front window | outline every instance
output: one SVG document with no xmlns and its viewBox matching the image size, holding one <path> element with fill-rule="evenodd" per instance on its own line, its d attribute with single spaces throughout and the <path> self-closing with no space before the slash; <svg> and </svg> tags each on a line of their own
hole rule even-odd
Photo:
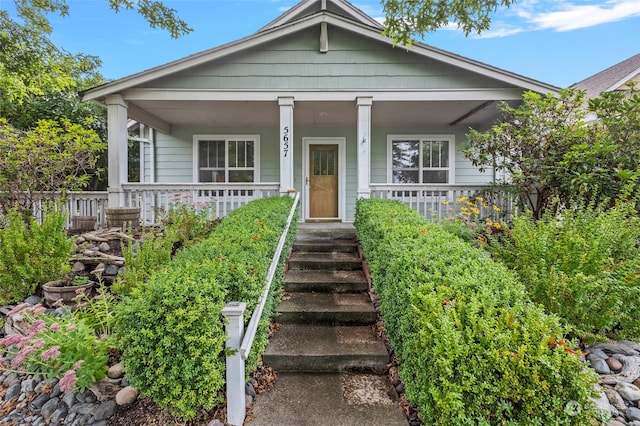
<svg viewBox="0 0 640 426">
<path fill-rule="evenodd" d="M 194 151 L 196 155 L 196 169 L 194 175 L 198 182 L 239 183 L 250 183 L 259 181 L 258 172 L 258 156 L 259 138 L 255 136 L 251 137 L 216 136 L 196 136 L 194 140 Z"/>
<path fill-rule="evenodd" d="M 435 184 L 444 184 L 452 182 L 452 167 L 453 137 L 449 136 L 441 137 L 426 136 L 422 137 L 400 137 L 394 136 L 389 138 L 391 183 L 412 184 L 430 183 Z"/>
</svg>

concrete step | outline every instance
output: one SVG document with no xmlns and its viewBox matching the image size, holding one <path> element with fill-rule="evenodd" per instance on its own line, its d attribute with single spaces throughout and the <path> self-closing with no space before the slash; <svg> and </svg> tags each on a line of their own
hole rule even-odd
<svg viewBox="0 0 640 426">
<path fill-rule="evenodd" d="M 305 223 L 298 225 L 297 240 L 321 239 L 326 240 L 355 240 L 355 230 L 353 224 L 349 223 Z"/>
<path fill-rule="evenodd" d="M 368 290 L 368 284 L 363 272 L 361 270 L 353 271 L 319 271 L 297 270 L 289 270 L 285 276 L 284 289 L 290 292 L 301 292 L 305 291 L 312 292 L 332 292 L 336 293 L 351 292 L 363 292 Z"/>
<path fill-rule="evenodd" d="M 293 253 L 289 260 L 289 270 L 362 270 L 362 265 L 361 260 L 356 253 Z"/>
<path fill-rule="evenodd" d="M 363 293 L 357 294 L 301 293 L 290 293 L 288 299 L 282 301 L 277 308 L 277 322 L 286 324 L 341 325 L 363 325 L 374 324 L 376 320 L 376 311 L 368 295 Z"/>
<path fill-rule="evenodd" d="M 294 242 L 292 250 L 296 252 L 316 253 L 321 252 L 334 252 L 353 253 L 357 251 L 357 246 L 354 240 L 325 240 L 309 239 L 307 240 L 298 240 Z"/>
<path fill-rule="evenodd" d="M 367 369 L 381 374 L 390 359 L 389 355 L 383 343 L 375 334 L 373 326 L 328 326 L 284 324 L 271 339 L 263 355 L 263 363 L 279 372 L 320 372 L 325 373 L 346 371 L 352 369 Z"/>
</svg>

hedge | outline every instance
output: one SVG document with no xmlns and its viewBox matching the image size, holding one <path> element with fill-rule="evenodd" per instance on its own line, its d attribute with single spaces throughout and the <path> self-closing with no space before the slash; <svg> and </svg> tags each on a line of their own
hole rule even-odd
<svg viewBox="0 0 640 426">
<path fill-rule="evenodd" d="M 242 301 L 247 303 L 246 320 L 250 318 L 265 284 L 267 272 L 294 200 L 289 197 L 275 197 L 254 201 L 236 210 L 219 224 L 206 240 L 190 248 L 180 251 L 170 264 L 155 272 L 139 291 L 130 296 L 125 296 L 117 311 L 117 343 L 122 352 L 122 360 L 128 379 L 143 395 L 150 396 L 162 407 L 187 420 L 196 417 L 200 408 L 210 409 L 223 400 L 225 345 L 226 338 L 221 313 L 226 302 Z M 260 324 L 247 369 L 254 368 L 266 345 L 268 325 L 281 292 L 283 256 Z M 296 232 L 295 216 L 284 253 L 288 251 Z"/>
<path fill-rule="evenodd" d="M 538 425 L 585 425 L 594 414 L 591 401 L 596 375 L 584 367 L 579 356 L 562 337 L 564 333 L 556 317 L 544 314 L 541 308 L 529 302 L 523 287 L 505 266 L 492 260 L 489 255 L 441 229 L 401 203 L 388 200 L 363 199 L 358 201 L 356 211 L 356 231 L 372 273 L 373 285 L 379 296 L 381 312 L 391 344 L 397 355 L 408 399 L 418 407 L 423 423 L 438 425 L 495 425 L 499 424 Z"/>
</svg>

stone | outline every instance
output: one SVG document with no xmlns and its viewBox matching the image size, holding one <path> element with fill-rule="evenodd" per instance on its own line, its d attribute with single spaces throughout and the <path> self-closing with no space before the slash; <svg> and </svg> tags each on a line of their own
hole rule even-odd
<svg viewBox="0 0 640 426">
<path fill-rule="evenodd" d="M 104 263 L 99 263 L 93 271 L 91 271 L 91 274 L 100 274 L 104 273 L 106 266 Z"/>
<path fill-rule="evenodd" d="M 45 418 L 46 419 L 51 417 L 57 410 L 57 409 L 61 408 L 65 405 L 63 404 L 59 404 L 58 400 L 54 398 L 55 399 L 51 399 L 45 403 L 42 407 L 40 411 L 41 416 Z M 65 410 L 66 412 L 66 408 L 65 406 Z"/>
<path fill-rule="evenodd" d="M 102 242 L 98 247 L 98 250 L 103 253 L 107 253 L 112 250 L 111 249 L 110 245 L 106 242 Z"/>
<path fill-rule="evenodd" d="M 117 379 L 123 376 L 124 372 L 124 371 L 123 367 L 121 363 L 117 363 L 110 367 L 107 371 L 107 376 L 112 379 Z"/>
<path fill-rule="evenodd" d="M 591 399 L 595 406 L 596 412 L 600 412 L 602 416 L 606 416 L 606 418 L 611 418 L 611 405 L 607 397 L 603 391 L 599 390 L 599 397 Z"/>
<path fill-rule="evenodd" d="M 608 399 L 608 400 L 612 406 L 619 410 L 623 410 L 627 408 L 626 404 L 623 398 L 618 392 L 613 389 L 605 389 L 604 391 Z"/>
<path fill-rule="evenodd" d="M 90 403 L 80 403 L 71 407 L 70 412 L 72 413 L 76 413 L 80 415 L 87 415 L 85 414 L 93 415 L 95 412 L 98 406 L 98 404 Z"/>
<path fill-rule="evenodd" d="M 626 424 L 616 418 L 616 419 L 611 420 L 608 424 L 607 422 L 607 426 L 625 426 Z"/>
<path fill-rule="evenodd" d="M 66 393 L 65 393 L 62 399 L 62 401 L 66 404 L 68 408 L 71 408 L 73 405 L 75 401 L 75 394 L 72 392 L 68 392 Z"/>
<path fill-rule="evenodd" d="M 41 410 L 42 406 L 51 399 L 49 395 L 45 393 L 41 393 L 32 401 L 29 407 L 32 411 L 37 411 Z"/>
<path fill-rule="evenodd" d="M 629 383 L 624 382 L 620 382 L 615 385 L 614 389 L 627 401 L 636 401 L 640 400 L 640 389 L 636 386 Z"/>
<path fill-rule="evenodd" d="M 108 264 L 105 269 L 104 274 L 109 276 L 113 276 L 117 275 L 119 270 L 119 266 L 111 264 Z"/>
<path fill-rule="evenodd" d="M 25 299 L 25 303 L 27 303 L 31 305 L 36 305 L 42 302 L 42 298 L 34 295 L 30 296 Z"/>
<path fill-rule="evenodd" d="M 211 421 L 210 421 L 207 426 L 224 426 L 224 422 L 223 424 L 219 419 L 215 419 Z"/>
<path fill-rule="evenodd" d="M 247 396 L 256 397 L 256 393 L 255 389 L 251 383 L 246 383 L 245 388 L 245 393 Z"/>
<path fill-rule="evenodd" d="M 247 408 L 251 406 L 253 402 L 253 397 L 249 395 L 245 395 L 245 407 L 247 407 Z"/>
<path fill-rule="evenodd" d="M 587 358 L 592 368 L 599 374 L 611 374 L 611 371 L 605 359 L 590 354 Z"/>
<path fill-rule="evenodd" d="M 623 366 L 621 362 L 616 359 L 612 357 L 606 358 L 606 362 L 609 367 L 612 371 L 619 371 L 621 370 Z"/>
<path fill-rule="evenodd" d="M 389 379 L 393 386 L 397 386 L 400 382 L 400 380 L 398 372 L 398 368 L 394 366 L 389 368 Z"/>
<path fill-rule="evenodd" d="M 600 358 L 605 359 L 609 358 L 609 355 L 605 353 L 602 349 L 596 348 L 588 348 L 590 349 L 586 349 L 587 354 L 590 355 L 596 356 Z"/>
<path fill-rule="evenodd" d="M 137 398 L 139 394 L 138 390 L 131 386 L 127 386 L 119 391 L 116 395 L 115 400 L 116 404 L 121 406 L 130 404 L 134 402 Z"/>
<path fill-rule="evenodd" d="M 85 271 L 86 267 L 87 266 L 83 263 L 79 261 L 76 261 L 72 266 L 73 271 L 76 272 L 81 272 Z"/>
<path fill-rule="evenodd" d="M 640 409 L 636 407 L 629 407 L 629 408 L 625 410 L 625 416 L 628 420 L 635 421 L 640 421 Z"/>
<path fill-rule="evenodd" d="M 97 422 L 104 420 L 114 415 L 116 411 L 117 405 L 114 400 L 110 400 L 103 403 L 98 406 L 94 413 L 93 418 Z"/>
<path fill-rule="evenodd" d="M 602 350 L 608 353 L 615 354 L 619 354 L 627 356 L 635 356 L 640 355 L 640 352 L 637 351 L 621 342 L 616 342 L 612 343 L 600 343 L 593 346 L 593 348 Z"/>
<path fill-rule="evenodd" d="M 635 379 L 632 383 L 633 384 L 638 387 L 640 388 L 640 378 Z"/>
<path fill-rule="evenodd" d="M 57 397 L 61 394 L 59 382 L 57 382 L 53 388 L 53 389 L 50 395 L 51 398 Z"/>
<path fill-rule="evenodd" d="M 4 401 L 8 401 L 12 399 L 16 398 L 20 395 L 21 387 L 21 383 L 16 383 L 12 385 L 7 389 L 7 390 L 4 397 Z"/>
<path fill-rule="evenodd" d="M 32 379 L 26 379 L 21 382 L 21 392 L 26 394 L 34 392 L 34 380 Z"/>
<path fill-rule="evenodd" d="M 395 386 L 396 391 L 399 395 L 403 393 L 405 389 L 405 387 L 404 383 L 399 383 L 399 384 Z"/>
<path fill-rule="evenodd" d="M 5 378 L 3 382 L 5 385 L 10 386 L 11 386 L 19 382 L 20 381 L 18 376 L 17 373 L 13 372 L 10 372 Z"/>
</svg>

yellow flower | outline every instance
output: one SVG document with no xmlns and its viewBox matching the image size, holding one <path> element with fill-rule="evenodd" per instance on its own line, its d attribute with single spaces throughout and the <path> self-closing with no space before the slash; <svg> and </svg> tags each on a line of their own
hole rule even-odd
<svg viewBox="0 0 640 426">
<path fill-rule="evenodd" d="M 483 197 L 479 196 L 476 196 L 476 201 L 480 202 L 484 200 Z"/>
<path fill-rule="evenodd" d="M 483 207 L 486 208 L 490 207 L 489 206 L 489 204 L 487 203 L 483 203 Z"/>
<path fill-rule="evenodd" d="M 480 214 L 480 210 L 476 207 L 474 207 L 470 210 L 475 214 Z"/>
<path fill-rule="evenodd" d="M 442 201 L 441 204 L 444 205 L 448 205 L 449 203 L 449 201 Z"/>
<path fill-rule="evenodd" d="M 498 230 L 501 229 L 501 224 L 497 222 L 493 224 L 493 227 Z"/>
<path fill-rule="evenodd" d="M 468 197 L 464 196 L 460 197 L 459 196 L 456 200 L 456 202 L 461 203 L 467 200 Z"/>
<path fill-rule="evenodd" d="M 497 212 L 500 212 L 501 209 L 497 206 L 495 205 L 493 205 L 493 210 Z"/>
<path fill-rule="evenodd" d="M 467 212 L 468 210 L 468 208 L 466 207 L 461 207 L 461 211 L 463 212 Z"/>
</svg>

